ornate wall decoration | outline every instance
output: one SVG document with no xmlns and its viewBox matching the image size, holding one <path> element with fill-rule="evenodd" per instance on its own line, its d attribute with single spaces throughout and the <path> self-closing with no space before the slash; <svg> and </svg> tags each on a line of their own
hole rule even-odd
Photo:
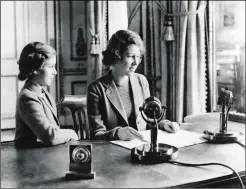
<svg viewBox="0 0 246 189">
<path fill-rule="evenodd" d="M 70 22 L 71 46 L 71 60 L 87 60 L 87 29 L 86 31 L 87 23 L 87 17 L 86 2 L 84 1 L 70 1 Z M 83 11 L 81 11 L 81 7 L 83 7 Z"/>
</svg>

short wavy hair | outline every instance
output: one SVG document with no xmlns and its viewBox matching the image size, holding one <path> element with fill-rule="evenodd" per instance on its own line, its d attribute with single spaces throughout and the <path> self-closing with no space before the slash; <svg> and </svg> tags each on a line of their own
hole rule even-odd
<svg viewBox="0 0 246 189">
<path fill-rule="evenodd" d="M 23 81 L 29 78 L 33 75 L 33 72 L 39 70 L 42 66 L 45 60 L 48 59 L 48 58 L 56 55 L 56 52 L 54 48 L 46 44 L 39 42 L 31 42 L 24 47 L 20 55 L 19 61 L 17 62 L 19 66 L 19 70 L 18 79 L 21 81 Z"/>
<path fill-rule="evenodd" d="M 114 62 L 122 58 L 120 57 L 127 49 L 127 47 L 133 44 L 138 46 L 140 48 L 140 52 L 142 56 L 145 52 L 145 48 L 142 40 L 140 36 L 136 33 L 132 31 L 128 30 L 120 30 L 113 34 L 108 43 L 106 50 L 102 52 L 103 56 L 103 57 L 102 61 L 104 65 L 108 67 L 116 63 Z M 117 50 L 120 56 L 117 56 L 116 52 Z"/>
</svg>

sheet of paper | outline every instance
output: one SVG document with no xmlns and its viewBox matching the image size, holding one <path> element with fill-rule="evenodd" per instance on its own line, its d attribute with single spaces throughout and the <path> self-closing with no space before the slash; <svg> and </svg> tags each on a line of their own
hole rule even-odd
<svg viewBox="0 0 246 189">
<path fill-rule="evenodd" d="M 119 140 L 109 141 L 112 143 L 128 149 L 131 149 L 142 144 L 146 143 L 148 142 L 143 142 L 137 139 L 134 139 L 130 141 L 125 141 Z"/>
<path fill-rule="evenodd" d="M 159 130 L 158 131 L 158 138 L 157 136 L 158 143 L 163 143 L 171 145 L 176 147 L 179 148 L 183 147 L 197 144 L 202 143 L 208 141 L 202 137 L 204 135 L 197 133 L 184 130 L 179 130 L 179 132 L 177 133 L 170 133 L 165 131 Z M 146 143 L 147 142 L 143 142 L 137 139 L 134 139 L 130 141 L 124 141 L 118 140 L 110 141 L 111 143 L 124 147 L 128 149 L 131 149 L 142 144 Z M 150 135 L 150 130 L 145 130 L 147 131 L 140 131 L 140 133 L 144 136 L 144 140 L 151 142 Z"/>
</svg>

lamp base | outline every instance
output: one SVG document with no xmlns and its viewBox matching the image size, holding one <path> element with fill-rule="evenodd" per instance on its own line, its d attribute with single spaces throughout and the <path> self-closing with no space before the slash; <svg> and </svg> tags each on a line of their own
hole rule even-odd
<svg viewBox="0 0 246 189">
<path fill-rule="evenodd" d="M 224 133 L 218 132 L 207 130 L 204 131 L 204 136 L 202 136 L 206 139 L 211 142 L 218 143 L 230 143 L 237 142 L 243 140 L 243 133 L 239 132 L 234 132 L 232 131 Z"/>
<path fill-rule="evenodd" d="M 151 148 L 151 144 L 147 143 L 133 148 L 131 151 L 131 158 L 132 162 L 136 163 L 147 164 L 153 164 L 166 162 L 177 158 L 178 154 L 178 148 L 171 146 L 167 144 L 163 144 L 161 143 L 157 144 L 157 148 L 158 149 L 154 150 Z"/>
</svg>

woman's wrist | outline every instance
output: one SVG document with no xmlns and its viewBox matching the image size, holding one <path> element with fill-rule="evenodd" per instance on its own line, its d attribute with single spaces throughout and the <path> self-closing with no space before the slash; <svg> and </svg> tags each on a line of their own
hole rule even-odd
<svg viewBox="0 0 246 189">
<path fill-rule="evenodd" d="M 114 139 L 115 137 L 115 139 L 119 139 L 118 132 L 121 127 L 117 127 L 115 131 Z"/>
<path fill-rule="evenodd" d="M 172 122 L 169 120 L 163 120 L 163 130 L 166 130 L 167 123 L 168 125 Z"/>
<path fill-rule="evenodd" d="M 165 119 L 167 120 L 161 120 L 165 123 L 163 124 L 167 123 L 170 123 L 172 121 Z"/>
<path fill-rule="evenodd" d="M 168 122 L 169 123 L 171 122 L 168 120 L 162 120 L 158 125 L 160 130 L 164 130 L 165 132 L 166 128 L 165 130 L 165 126 Z"/>
</svg>

